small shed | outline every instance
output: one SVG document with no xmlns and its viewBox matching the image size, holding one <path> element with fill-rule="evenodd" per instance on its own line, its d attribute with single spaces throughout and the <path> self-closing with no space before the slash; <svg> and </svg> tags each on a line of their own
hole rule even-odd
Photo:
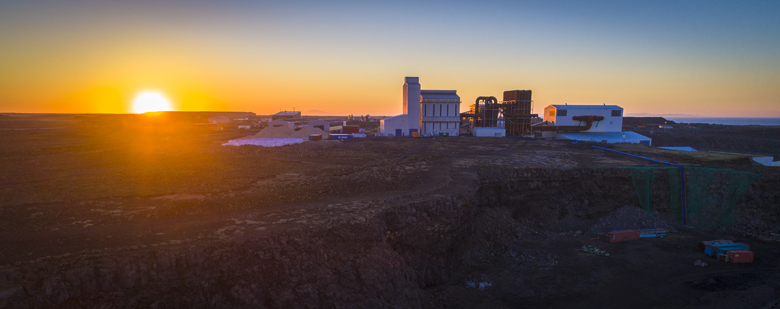
<svg viewBox="0 0 780 309">
<path fill-rule="evenodd" d="M 408 115 L 406 114 L 402 114 L 395 116 L 391 117 L 380 120 L 380 131 L 389 135 L 400 136 L 404 136 L 411 135 L 411 133 L 414 129 L 408 129 Z M 407 128 L 410 132 L 406 132 Z"/>
</svg>

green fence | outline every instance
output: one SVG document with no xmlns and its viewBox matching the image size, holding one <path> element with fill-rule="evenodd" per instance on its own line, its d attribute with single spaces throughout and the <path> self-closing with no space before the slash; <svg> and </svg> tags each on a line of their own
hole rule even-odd
<svg viewBox="0 0 780 309">
<path fill-rule="evenodd" d="M 651 211 L 652 186 L 657 172 L 665 171 L 668 175 L 670 188 L 670 210 L 675 221 L 698 227 L 717 227 L 734 221 L 732 213 L 733 208 L 754 182 L 758 178 L 759 174 L 744 172 L 728 169 L 720 169 L 689 166 L 684 166 L 684 178 L 680 178 L 680 167 L 631 167 L 631 175 L 633 184 L 642 207 L 649 212 Z M 685 184 L 685 192 L 681 191 L 683 180 Z M 683 204 L 683 192 L 685 197 L 685 204 Z"/>
</svg>

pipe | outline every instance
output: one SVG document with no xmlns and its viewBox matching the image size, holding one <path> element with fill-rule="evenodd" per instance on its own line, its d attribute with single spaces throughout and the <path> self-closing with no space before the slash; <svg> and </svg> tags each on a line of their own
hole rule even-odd
<svg viewBox="0 0 780 309">
<path fill-rule="evenodd" d="M 665 164 L 676 166 L 680 168 L 681 186 L 682 209 L 683 215 L 683 221 L 684 225 L 687 225 L 687 210 L 685 192 L 685 184 L 684 169 L 683 165 L 658 160 L 646 157 L 631 154 L 611 149 L 595 146 L 592 147 L 600 149 L 614 152 L 643 159 Z"/>
<path fill-rule="evenodd" d="M 496 104 L 498 102 L 496 98 L 493 96 L 481 96 L 476 99 L 475 104 L 475 110 L 474 114 L 478 117 L 474 120 L 477 122 L 479 118 L 482 118 L 483 123 L 482 124 L 483 127 L 485 124 L 485 116 L 479 117 L 480 114 L 479 109 L 479 102 L 484 100 L 486 109 L 488 103 L 492 103 Z"/>
<path fill-rule="evenodd" d="M 595 121 L 600 121 L 604 120 L 604 116 L 575 116 L 571 119 L 579 121 L 585 121 L 586 123 L 585 125 L 577 126 L 549 126 L 535 127 L 533 131 L 586 131 L 590 129 Z"/>
</svg>

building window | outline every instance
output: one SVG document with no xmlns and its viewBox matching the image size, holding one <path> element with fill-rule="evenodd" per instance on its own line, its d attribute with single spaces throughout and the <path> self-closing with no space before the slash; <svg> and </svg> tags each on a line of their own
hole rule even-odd
<svg viewBox="0 0 780 309">
<path fill-rule="evenodd" d="M 440 107 L 439 110 L 439 116 L 442 116 L 442 105 L 444 104 L 440 104 L 439 107 Z"/>
<path fill-rule="evenodd" d="M 549 116 L 553 116 L 554 118 L 555 114 L 555 110 L 554 109 L 550 109 L 552 110 L 549 110 Z"/>
<path fill-rule="evenodd" d="M 450 108 L 449 109 L 450 104 L 447 104 L 447 112 L 446 116 L 450 116 L 449 112 Z"/>
<path fill-rule="evenodd" d="M 612 116 L 614 117 L 618 117 L 622 116 L 622 110 L 612 110 Z"/>
<path fill-rule="evenodd" d="M 567 110 L 558 110 L 558 116 L 567 116 Z"/>
</svg>

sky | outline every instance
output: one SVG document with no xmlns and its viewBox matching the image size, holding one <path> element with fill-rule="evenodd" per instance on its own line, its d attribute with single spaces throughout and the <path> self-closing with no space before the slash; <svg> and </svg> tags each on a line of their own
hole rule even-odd
<svg viewBox="0 0 780 309">
<path fill-rule="evenodd" d="M 341 114 L 393 115 L 402 113 L 402 87 L 405 76 L 418 76 L 423 89 L 457 89 L 464 111 L 479 96 L 501 96 L 504 90 L 531 89 L 536 113 L 549 104 L 613 104 L 622 106 L 627 114 L 667 115 L 672 114 L 712 117 L 780 117 L 780 1 L 383 1 L 153 1 L 16 1 L 0 0 L 0 112 L 123 113 L 132 111 L 132 99 L 144 91 L 156 91 L 166 96 L 177 110 L 233 110 L 268 114 L 283 110 L 313 111 Z"/>
</svg>

